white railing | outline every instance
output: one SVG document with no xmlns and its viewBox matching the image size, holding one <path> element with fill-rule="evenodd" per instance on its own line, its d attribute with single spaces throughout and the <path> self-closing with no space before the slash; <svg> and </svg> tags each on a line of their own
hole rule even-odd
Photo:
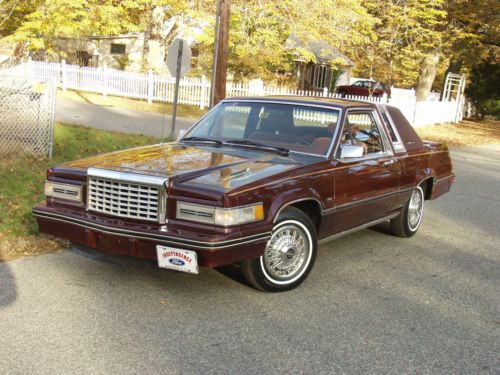
<svg viewBox="0 0 500 375">
<path fill-rule="evenodd" d="M 111 69 L 104 67 L 99 68 L 81 67 L 74 65 L 68 65 L 63 61 L 59 63 L 30 61 L 4 71 L 10 74 L 40 79 L 55 79 L 61 89 L 74 89 L 102 94 L 146 100 L 150 103 L 154 101 L 173 103 L 175 81 L 174 77 L 154 74 L 151 70 L 147 73 L 138 73 Z M 417 102 L 409 90 L 393 89 L 392 96 L 388 101 L 385 97 L 371 97 L 347 95 L 343 98 L 361 101 L 389 103 L 399 108 L 414 126 L 460 121 L 462 117 L 461 103 L 436 101 L 430 102 Z M 322 91 L 311 91 L 299 90 L 282 87 L 266 86 L 260 79 L 246 83 L 228 82 L 226 89 L 227 97 L 275 95 L 306 96 L 330 98 L 340 98 L 340 94 L 330 93 L 326 88 Z M 204 108 L 209 107 L 210 81 L 204 77 L 199 78 L 184 78 L 180 81 L 179 94 L 179 103 Z"/>
</svg>

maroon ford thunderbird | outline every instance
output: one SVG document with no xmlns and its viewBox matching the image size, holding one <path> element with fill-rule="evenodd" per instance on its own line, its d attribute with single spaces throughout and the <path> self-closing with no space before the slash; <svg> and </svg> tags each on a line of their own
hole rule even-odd
<svg viewBox="0 0 500 375">
<path fill-rule="evenodd" d="M 198 273 L 198 266 L 213 267 L 237 263 L 249 284 L 264 291 L 282 291 L 291 289 L 302 283 L 312 269 L 316 256 L 318 244 L 388 220 L 394 234 L 401 237 L 410 237 L 416 233 L 422 221 L 425 200 L 434 199 L 449 191 L 455 179 L 447 146 L 422 141 L 398 109 L 390 106 L 355 101 L 293 97 L 227 98 L 204 116 L 178 141 L 111 153 L 69 163 L 49 169 L 45 186 L 46 201 L 32 208 L 41 231 L 87 247 L 111 253 L 156 260 L 161 268 Z"/>
</svg>

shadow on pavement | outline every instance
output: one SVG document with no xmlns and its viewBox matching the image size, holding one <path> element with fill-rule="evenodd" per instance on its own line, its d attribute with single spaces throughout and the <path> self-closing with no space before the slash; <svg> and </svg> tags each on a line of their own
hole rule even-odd
<svg viewBox="0 0 500 375">
<path fill-rule="evenodd" d="M 4 308 L 14 302 L 17 296 L 17 289 L 14 275 L 12 273 L 9 264 L 5 262 L 0 264 L 0 309 Z"/>
<path fill-rule="evenodd" d="M 175 272 L 177 271 L 165 270 L 158 268 L 157 262 L 153 260 L 142 259 L 112 254 L 76 245 L 73 245 L 70 251 L 80 256 L 101 262 L 111 264 L 140 269 L 145 269 L 150 271 L 167 272 Z M 213 269 L 220 274 L 232 280 L 245 286 L 248 285 L 241 273 L 238 265 L 229 265 L 221 267 Z"/>
<path fill-rule="evenodd" d="M 246 286 L 248 286 L 248 284 L 241 273 L 239 265 L 234 264 L 216 268 L 215 270 L 221 274 L 237 282 Z"/>
<path fill-rule="evenodd" d="M 112 254 L 73 244 L 70 250 L 71 252 L 83 257 L 105 263 L 135 268 L 141 268 L 151 270 L 157 269 L 157 263 L 152 260 L 143 259 L 126 256 Z"/>
</svg>

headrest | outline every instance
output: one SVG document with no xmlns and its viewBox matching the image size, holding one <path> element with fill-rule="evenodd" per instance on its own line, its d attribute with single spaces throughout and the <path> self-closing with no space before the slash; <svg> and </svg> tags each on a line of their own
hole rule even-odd
<svg viewBox="0 0 500 375">
<path fill-rule="evenodd" d="M 292 122 L 286 117 L 282 115 L 274 114 L 270 113 L 268 117 L 261 119 L 260 130 L 266 132 L 272 132 L 288 130 L 293 126 Z"/>
</svg>

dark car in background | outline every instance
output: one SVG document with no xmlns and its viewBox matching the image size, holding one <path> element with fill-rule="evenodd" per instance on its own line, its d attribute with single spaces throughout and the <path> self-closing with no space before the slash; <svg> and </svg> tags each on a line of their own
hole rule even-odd
<svg viewBox="0 0 500 375">
<path fill-rule="evenodd" d="M 391 91 L 389 86 L 385 84 L 370 80 L 359 80 L 350 85 L 343 85 L 337 87 L 337 93 L 344 97 L 348 95 L 353 96 L 366 96 L 381 97 L 385 95 L 390 98 L 391 94 Z"/>
</svg>

